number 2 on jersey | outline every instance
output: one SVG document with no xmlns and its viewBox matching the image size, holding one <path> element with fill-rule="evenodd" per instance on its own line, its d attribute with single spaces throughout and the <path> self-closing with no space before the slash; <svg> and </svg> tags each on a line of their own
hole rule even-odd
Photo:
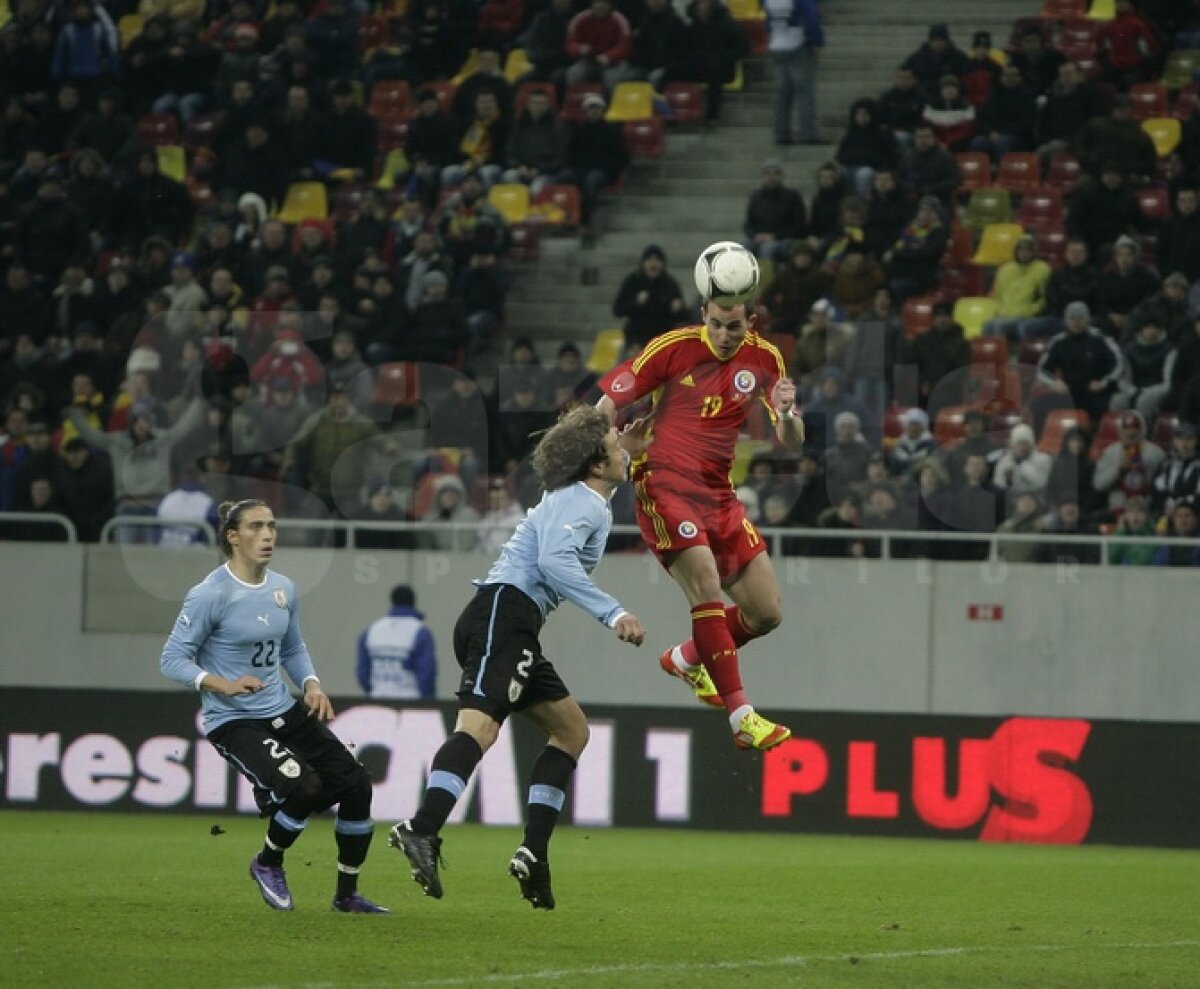
<svg viewBox="0 0 1200 989">
<path fill-rule="evenodd" d="M 275 660 L 274 656 L 275 652 L 276 644 L 274 640 L 256 641 L 254 652 L 251 659 L 251 666 L 256 668 L 271 667 L 275 665 Z"/>
</svg>

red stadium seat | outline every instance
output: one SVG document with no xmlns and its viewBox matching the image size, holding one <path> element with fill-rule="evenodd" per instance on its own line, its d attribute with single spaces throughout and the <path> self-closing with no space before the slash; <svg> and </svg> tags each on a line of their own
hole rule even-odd
<svg viewBox="0 0 1200 989">
<path fill-rule="evenodd" d="M 557 115 L 558 109 L 558 99 L 557 90 L 553 83 L 530 80 L 520 83 L 517 89 L 514 102 L 514 113 L 519 116 L 524 110 L 530 94 L 536 91 L 544 93 L 549 98 L 551 111 Z"/>
<path fill-rule="evenodd" d="M 417 363 L 401 362 L 382 363 L 377 369 L 371 399 L 371 404 L 383 410 L 397 406 L 411 406 L 420 402 L 420 384 Z"/>
<path fill-rule="evenodd" d="M 671 122 L 682 124 L 695 124 L 703 122 L 707 112 L 704 92 L 701 84 L 692 82 L 671 82 L 665 87 L 664 96 L 671 109 Z"/>
<path fill-rule="evenodd" d="M 190 154 L 201 148 L 210 148 L 214 146 L 220 122 L 219 116 L 214 114 L 199 114 L 192 117 L 184 131 L 181 142 L 183 146 Z"/>
<path fill-rule="evenodd" d="M 1090 455 L 1093 460 L 1097 459 L 1110 444 L 1120 441 L 1119 425 L 1119 420 L 1122 413 L 1117 411 L 1107 411 L 1103 416 L 1096 428 L 1090 451 Z"/>
<path fill-rule="evenodd" d="M 665 152 L 664 131 L 662 120 L 658 116 L 643 120 L 628 121 L 623 124 L 624 143 L 630 155 L 635 158 L 661 158 Z"/>
<path fill-rule="evenodd" d="M 525 222 L 510 226 L 511 245 L 508 254 L 514 261 L 527 262 L 537 261 L 540 256 L 540 236 L 538 224 Z"/>
<path fill-rule="evenodd" d="M 1034 232 L 1037 255 L 1044 260 L 1054 268 L 1061 267 L 1065 261 L 1065 253 L 1068 237 L 1067 233 L 1062 228 L 1053 228 L 1039 229 L 1035 227 Z"/>
<path fill-rule="evenodd" d="M 377 141 L 377 149 L 384 152 L 397 148 L 401 148 L 405 145 L 411 122 L 409 117 L 398 114 L 392 114 L 378 118 Z"/>
<path fill-rule="evenodd" d="M 963 266 L 971 264 L 975 248 L 973 231 L 969 228 L 955 224 L 951 229 L 944 260 L 947 265 Z"/>
<path fill-rule="evenodd" d="M 754 19 L 739 19 L 738 24 L 743 28 L 749 50 L 752 55 L 765 55 L 768 49 L 768 38 L 765 18 L 758 18 Z"/>
<path fill-rule="evenodd" d="M 979 267 L 971 265 L 963 266 L 943 266 L 940 277 L 939 286 L 940 293 L 945 297 L 954 299 L 970 296 L 979 296 L 984 294 L 984 288 L 982 272 Z"/>
<path fill-rule="evenodd" d="M 907 298 L 905 302 L 902 311 L 901 321 L 907 337 L 912 338 L 926 331 L 931 326 L 933 318 L 933 305 L 942 300 L 938 294 Z"/>
<path fill-rule="evenodd" d="M 1090 420 L 1087 412 L 1081 409 L 1054 409 L 1049 412 L 1043 426 L 1042 435 L 1037 445 L 1038 450 L 1054 455 L 1060 451 L 1065 433 L 1074 428 L 1089 428 Z"/>
<path fill-rule="evenodd" d="M 139 118 L 136 125 L 137 137 L 141 144 L 156 147 L 162 145 L 174 145 L 179 143 L 179 126 L 176 117 L 170 114 L 146 113 Z"/>
<path fill-rule="evenodd" d="M 1145 219 L 1155 223 L 1161 223 L 1171 218 L 1171 211 L 1169 191 L 1165 187 L 1157 186 L 1144 186 L 1134 189 L 1141 214 Z"/>
<path fill-rule="evenodd" d="M 1040 362 L 1041 358 L 1047 347 L 1048 342 L 1045 338 L 1031 337 L 1023 340 L 1018 353 L 1017 362 L 1019 366 L 1036 367 Z"/>
<path fill-rule="evenodd" d="M 1050 187 L 1056 189 L 1065 197 L 1069 196 L 1074 190 L 1079 180 L 1081 169 L 1078 160 L 1068 153 L 1064 152 L 1056 152 L 1052 157 L 1045 184 Z"/>
<path fill-rule="evenodd" d="M 1088 0 L 1044 0 L 1040 15 L 1044 20 L 1062 21 L 1075 20 L 1085 17 L 1087 13 Z"/>
<path fill-rule="evenodd" d="M 970 341 L 971 364 L 989 364 L 1001 369 L 1006 365 L 1008 358 L 1007 340 L 1001 336 L 979 336 Z"/>
<path fill-rule="evenodd" d="M 411 108 L 411 89 L 409 83 L 403 80 L 379 80 L 372 86 L 367 112 L 373 117 L 380 118 L 407 114 Z"/>
<path fill-rule="evenodd" d="M 391 24 L 388 18 L 383 16 L 364 16 L 359 19 L 357 38 L 357 45 L 359 53 L 365 53 L 389 43 L 391 39 Z"/>
<path fill-rule="evenodd" d="M 1058 189 L 1046 186 L 1030 190 L 1023 196 L 1015 220 L 1027 229 L 1063 228 L 1065 218 L 1065 211 L 1062 195 Z"/>
<path fill-rule="evenodd" d="M 955 155 L 959 168 L 961 178 L 960 183 L 956 191 L 961 196 L 965 196 L 977 189 L 989 187 L 991 183 L 991 162 L 987 154 L 982 152 L 960 152 Z"/>
<path fill-rule="evenodd" d="M 1167 88 L 1160 82 L 1145 82 L 1131 85 L 1128 95 L 1134 119 L 1140 121 L 1151 118 L 1166 118 L 1169 114 L 1169 100 Z"/>
<path fill-rule="evenodd" d="M 548 184 L 541 189 L 534 198 L 533 205 L 538 206 L 550 205 L 559 208 L 563 213 L 563 219 L 559 225 L 569 228 L 577 227 L 581 221 L 581 202 L 578 188 L 574 185 L 562 184 Z"/>
<path fill-rule="evenodd" d="M 1008 152 L 1001 157 L 995 180 L 996 186 L 1020 195 L 1037 188 L 1041 183 L 1039 156 L 1033 152 Z"/>
<path fill-rule="evenodd" d="M 583 99 L 589 95 L 596 94 L 608 100 L 603 85 L 599 83 L 576 83 L 568 86 L 564 96 L 563 103 L 559 116 L 565 122 L 579 122 L 586 118 L 583 108 Z"/>
<path fill-rule="evenodd" d="M 958 406 L 943 406 L 938 410 L 934 427 L 934 437 L 938 446 L 944 449 L 954 446 L 965 437 L 965 417 L 968 407 L 963 405 Z"/>
</svg>

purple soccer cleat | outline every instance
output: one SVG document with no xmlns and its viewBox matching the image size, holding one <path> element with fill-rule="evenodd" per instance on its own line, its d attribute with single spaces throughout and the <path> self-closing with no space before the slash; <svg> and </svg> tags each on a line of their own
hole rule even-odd
<svg viewBox="0 0 1200 989">
<path fill-rule="evenodd" d="M 283 866 L 275 867 L 263 865 L 256 854 L 252 859 L 249 868 L 250 876 L 257 884 L 264 901 L 274 909 L 285 911 L 293 911 L 293 903 Z"/>
<path fill-rule="evenodd" d="M 343 898 L 335 896 L 332 902 L 332 910 L 336 912 L 359 914 L 391 914 L 392 910 L 374 903 L 357 891 Z"/>
</svg>

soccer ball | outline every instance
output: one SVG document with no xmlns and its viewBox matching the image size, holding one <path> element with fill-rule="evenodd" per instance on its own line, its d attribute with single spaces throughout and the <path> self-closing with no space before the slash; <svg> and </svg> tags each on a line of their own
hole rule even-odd
<svg viewBox="0 0 1200 989">
<path fill-rule="evenodd" d="M 694 270 L 694 281 L 702 299 L 714 302 L 726 308 L 753 300 L 758 288 L 760 279 L 759 265 L 754 254 L 736 242 L 723 241 L 712 244 L 702 251 L 696 262 Z"/>
</svg>

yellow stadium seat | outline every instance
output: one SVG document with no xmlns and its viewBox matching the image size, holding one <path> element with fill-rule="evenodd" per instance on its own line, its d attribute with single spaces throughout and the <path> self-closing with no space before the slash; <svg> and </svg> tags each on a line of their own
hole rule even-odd
<svg viewBox="0 0 1200 989">
<path fill-rule="evenodd" d="M 984 227 L 981 239 L 972 261 L 973 264 L 995 266 L 1005 263 L 1013 259 L 1017 240 L 1025 233 L 1021 225 L 1009 223 L 993 223 Z"/>
<path fill-rule="evenodd" d="M 9 0 L 0 0 L 0 28 L 6 26 L 12 18 L 12 12 Z"/>
<path fill-rule="evenodd" d="M 1115 0 L 1092 0 L 1091 6 L 1087 14 L 1087 18 L 1095 20 L 1112 20 L 1116 17 Z"/>
<path fill-rule="evenodd" d="M 278 219 L 286 224 L 296 224 L 308 219 L 324 219 L 328 217 L 328 205 L 326 187 L 320 182 L 295 182 L 288 186 L 283 205 L 278 214 Z"/>
<path fill-rule="evenodd" d="M 726 91 L 740 92 L 744 87 L 744 74 L 741 60 L 736 64 L 734 77 L 731 81 L 724 84 L 723 89 Z"/>
<path fill-rule="evenodd" d="M 379 177 L 375 184 L 376 189 L 390 190 L 395 187 L 395 182 L 397 174 L 406 174 L 409 170 L 410 166 L 403 148 L 394 148 L 387 152 Z"/>
<path fill-rule="evenodd" d="M 533 69 L 533 65 L 529 60 L 526 50 L 522 48 L 514 48 L 509 53 L 505 61 L 504 70 L 505 77 L 511 84 L 516 85 L 523 76 Z"/>
<path fill-rule="evenodd" d="M 613 91 L 610 105 L 605 117 L 608 121 L 617 122 L 646 119 L 654 115 L 652 86 L 647 82 L 628 81 L 617 84 Z"/>
<path fill-rule="evenodd" d="M 602 374 L 610 370 L 620 362 L 625 346 L 625 335 L 622 328 L 610 328 L 599 331 L 594 340 L 586 365 L 587 369 L 595 373 Z"/>
<path fill-rule="evenodd" d="M 176 181 L 181 183 L 185 181 L 187 172 L 185 151 L 183 147 L 178 145 L 160 145 L 155 148 L 159 171 L 163 174 Z"/>
<path fill-rule="evenodd" d="M 967 205 L 967 224 L 974 229 L 981 229 L 990 224 L 1007 223 L 1012 219 L 1011 195 L 1008 189 L 996 187 L 983 187 L 973 191 Z"/>
<path fill-rule="evenodd" d="M 1173 117 L 1155 117 L 1146 119 L 1141 122 L 1142 129 L 1149 135 L 1155 146 L 1157 154 L 1160 158 L 1169 156 L 1179 144 L 1182 136 L 1182 126 L 1181 121 Z"/>
<path fill-rule="evenodd" d="M 450 81 L 452 85 L 456 87 L 477 70 L 479 61 L 479 53 L 478 49 L 473 48 L 469 52 L 464 62 L 457 73 Z"/>
<path fill-rule="evenodd" d="M 1192 83 L 1196 72 L 1200 67 L 1200 50 L 1192 49 L 1174 49 L 1168 55 L 1161 81 L 1168 89 L 1180 89 Z"/>
<path fill-rule="evenodd" d="M 117 23 L 117 27 L 120 49 L 125 49 L 136 38 L 142 33 L 144 22 L 142 15 L 134 13 L 121 16 Z"/>
<path fill-rule="evenodd" d="M 996 306 L 994 299 L 987 297 L 963 297 L 956 301 L 953 311 L 953 320 L 963 327 L 966 339 L 973 339 L 982 335 L 984 324 L 995 316 Z"/>
<path fill-rule="evenodd" d="M 996 48 L 994 47 L 989 50 L 989 58 L 996 64 L 1002 68 L 1008 65 L 1009 59 L 1008 53 L 1002 48 Z"/>
<path fill-rule="evenodd" d="M 765 19 L 765 13 L 758 0 L 729 0 L 727 6 L 731 17 L 736 20 L 758 20 Z"/>
<path fill-rule="evenodd" d="M 496 183 L 488 191 L 488 202 L 498 210 L 510 225 L 523 222 L 529 216 L 530 202 L 529 187 L 522 183 Z"/>
</svg>

